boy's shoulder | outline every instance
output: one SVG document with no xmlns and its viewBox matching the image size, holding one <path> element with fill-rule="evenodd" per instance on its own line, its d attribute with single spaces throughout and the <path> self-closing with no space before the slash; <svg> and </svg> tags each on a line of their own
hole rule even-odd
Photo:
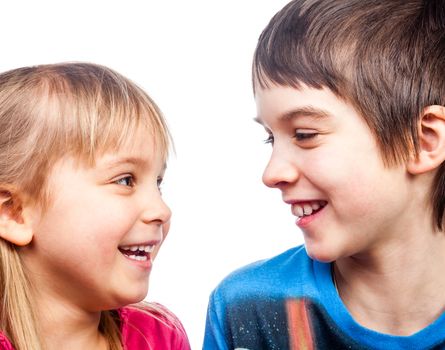
<svg viewBox="0 0 445 350">
<path fill-rule="evenodd" d="M 237 348 L 256 349 L 263 348 L 266 343 L 274 344 L 274 349 L 289 349 L 288 320 L 289 315 L 310 315 L 305 310 L 311 309 L 313 305 L 321 304 L 321 296 L 325 286 L 331 284 L 330 275 L 330 265 L 312 260 L 307 254 L 304 245 L 289 250 L 272 258 L 253 263 L 231 273 L 218 285 L 211 295 L 208 308 L 206 330 L 204 341 L 204 349 L 230 349 Z"/>
<path fill-rule="evenodd" d="M 212 297 L 216 299 L 222 298 L 227 302 L 243 299 L 258 298 L 279 298 L 284 297 L 290 293 L 296 296 L 304 294 L 313 295 L 316 291 L 315 280 L 313 268 L 314 261 L 308 256 L 303 245 L 290 249 L 272 258 L 258 261 L 245 266 L 231 273 L 225 278 L 221 282 L 213 292 Z"/>
<path fill-rule="evenodd" d="M 186 333 L 179 319 L 170 311 L 165 307 L 156 303 L 145 304 L 143 303 L 138 305 L 125 307 L 118 309 L 121 325 L 122 342 L 128 349 L 145 349 L 160 348 L 168 350 L 170 349 L 189 350 L 190 347 Z"/>
</svg>

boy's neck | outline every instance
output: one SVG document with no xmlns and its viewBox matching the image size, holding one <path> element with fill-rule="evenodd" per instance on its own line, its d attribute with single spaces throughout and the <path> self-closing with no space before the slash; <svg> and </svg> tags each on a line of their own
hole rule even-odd
<svg viewBox="0 0 445 350">
<path fill-rule="evenodd" d="M 445 308 L 445 295 L 443 291 L 445 287 L 445 233 L 437 232 L 429 234 L 417 232 L 421 239 L 405 237 L 392 245 L 388 244 L 375 250 L 376 254 L 372 253 L 346 258 L 339 259 L 335 264 L 333 271 L 339 294 L 344 303 L 354 319 L 361 325 L 379 332 L 394 335 L 410 335 L 424 328 L 430 324 L 442 314 Z"/>
</svg>

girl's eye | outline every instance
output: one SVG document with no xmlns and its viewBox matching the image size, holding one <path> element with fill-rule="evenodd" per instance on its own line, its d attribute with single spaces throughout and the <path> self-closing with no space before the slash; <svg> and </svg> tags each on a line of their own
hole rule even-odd
<svg viewBox="0 0 445 350">
<path fill-rule="evenodd" d="M 307 141 L 314 138 L 319 134 L 315 132 L 305 131 L 298 131 L 298 129 L 295 133 L 294 138 L 298 141 Z"/>
<path fill-rule="evenodd" d="M 131 175 L 127 175 L 113 182 L 119 185 L 131 187 L 134 187 L 135 183 L 134 181 L 134 177 Z"/>
<path fill-rule="evenodd" d="M 163 180 L 163 178 L 162 177 L 158 177 L 157 180 L 157 186 L 160 191 L 161 191 L 161 187 Z"/>
</svg>

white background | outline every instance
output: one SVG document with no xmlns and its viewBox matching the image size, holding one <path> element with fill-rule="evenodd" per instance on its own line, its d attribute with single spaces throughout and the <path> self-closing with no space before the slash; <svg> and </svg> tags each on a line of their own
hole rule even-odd
<svg viewBox="0 0 445 350">
<path fill-rule="evenodd" d="M 175 140 L 176 154 L 171 157 L 163 189 L 165 199 L 173 211 L 171 231 L 156 261 L 150 282 L 149 300 L 161 302 L 178 315 L 187 330 L 193 349 L 201 349 L 208 295 L 217 283 L 232 270 L 253 261 L 274 255 L 303 241 L 288 207 L 282 203 L 278 191 L 266 188 L 261 182 L 261 174 L 270 153 L 270 146 L 262 144 L 267 134 L 251 119 L 256 116 L 250 77 L 252 55 L 259 35 L 274 13 L 284 6 L 287 0 L 216 0 L 86 1 L 40 1 L 5 1 L 0 4 L 0 71 L 22 66 L 65 61 L 87 61 L 107 65 L 135 81 L 151 95 L 163 111 Z"/>
</svg>

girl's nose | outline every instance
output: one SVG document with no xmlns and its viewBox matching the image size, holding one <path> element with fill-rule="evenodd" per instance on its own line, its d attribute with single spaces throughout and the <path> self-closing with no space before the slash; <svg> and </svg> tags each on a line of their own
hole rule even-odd
<svg viewBox="0 0 445 350">
<path fill-rule="evenodd" d="M 287 154 L 286 150 L 274 148 L 270 159 L 263 173 L 262 179 L 264 184 L 269 187 L 274 188 L 280 188 L 288 184 L 293 183 L 297 181 L 299 177 L 299 171 L 297 165 L 291 155 L 292 154 Z"/>
<path fill-rule="evenodd" d="M 161 225 L 163 225 L 169 222 L 172 214 L 170 208 L 166 204 L 163 199 L 159 191 L 153 195 L 148 197 L 145 201 L 145 206 L 144 210 L 142 214 L 142 221 L 147 224 L 155 222 Z"/>
</svg>

